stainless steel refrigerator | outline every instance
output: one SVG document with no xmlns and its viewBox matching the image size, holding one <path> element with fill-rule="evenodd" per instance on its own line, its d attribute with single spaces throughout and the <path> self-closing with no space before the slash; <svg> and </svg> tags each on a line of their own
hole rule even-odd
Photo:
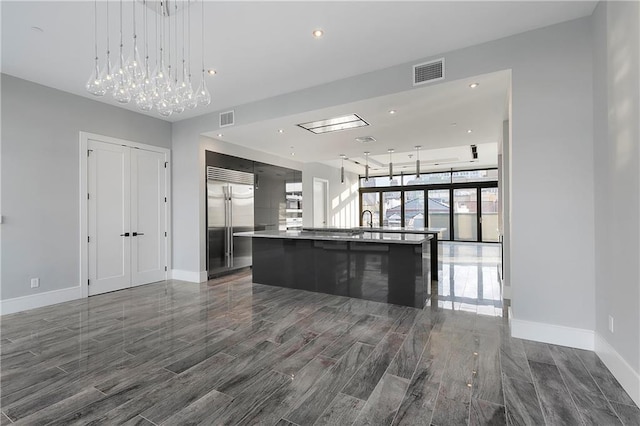
<svg viewBox="0 0 640 426">
<path fill-rule="evenodd" d="M 254 227 L 254 174 L 208 166 L 207 171 L 207 188 L 208 254 L 208 277 L 214 277 L 238 269 L 251 266 L 252 262 L 252 253 L 251 238 L 232 236 L 237 232 L 252 231 Z"/>
</svg>

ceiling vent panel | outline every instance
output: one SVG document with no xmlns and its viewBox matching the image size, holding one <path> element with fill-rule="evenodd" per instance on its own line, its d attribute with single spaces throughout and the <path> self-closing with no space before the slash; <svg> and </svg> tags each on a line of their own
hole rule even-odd
<svg viewBox="0 0 640 426">
<path fill-rule="evenodd" d="M 233 111 L 229 111 L 221 113 L 220 112 L 219 119 L 219 128 L 231 126 L 235 125 L 234 120 L 234 111 L 232 110 Z"/>
<path fill-rule="evenodd" d="M 425 63 L 418 64 L 413 66 L 413 85 L 419 85 L 436 81 L 444 79 L 444 58 L 442 58 L 437 60 Z"/>
<path fill-rule="evenodd" d="M 361 136 L 363 137 L 359 137 L 355 138 L 356 141 L 362 143 L 368 143 L 375 142 L 376 140 L 374 137 L 370 136 Z"/>
</svg>

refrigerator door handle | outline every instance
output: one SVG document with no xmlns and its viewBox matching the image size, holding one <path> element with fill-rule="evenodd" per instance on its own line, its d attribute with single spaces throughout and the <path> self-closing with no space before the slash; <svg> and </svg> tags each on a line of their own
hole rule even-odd
<svg viewBox="0 0 640 426">
<path fill-rule="evenodd" d="M 224 210 L 225 219 L 224 222 L 224 242 L 225 248 L 224 246 L 225 266 L 228 267 L 229 265 L 229 247 L 228 243 L 229 227 L 230 220 L 229 219 L 229 211 L 228 194 L 227 196 L 228 190 L 228 185 L 223 186 Z"/>
<path fill-rule="evenodd" d="M 233 239 L 233 228 L 234 224 L 233 215 L 233 187 L 229 184 L 229 210 L 230 214 L 229 231 L 229 243 L 230 257 L 229 255 L 230 262 L 229 267 L 233 267 L 234 252 Z"/>
</svg>

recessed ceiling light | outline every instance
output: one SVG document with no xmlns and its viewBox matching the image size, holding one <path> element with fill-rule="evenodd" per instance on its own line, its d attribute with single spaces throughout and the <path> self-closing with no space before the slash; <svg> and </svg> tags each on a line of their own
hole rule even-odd
<svg viewBox="0 0 640 426">
<path fill-rule="evenodd" d="M 207 72 L 209 75 L 213 75 L 212 76 L 217 74 L 217 71 L 214 69 L 208 69 Z"/>
<path fill-rule="evenodd" d="M 393 109 L 391 110 L 389 110 L 389 114 L 394 115 L 392 114 L 396 114 L 397 111 Z"/>
<path fill-rule="evenodd" d="M 36 26 L 32 26 L 31 29 L 32 30 L 36 32 L 38 32 L 42 33 L 45 31 L 40 27 Z"/>
<path fill-rule="evenodd" d="M 472 129 L 468 129 L 467 132 L 468 133 L 472 133 Z"/>
<path fill-rule="evenodd" d="M 278 129 L 278 133 L 282 133 L 280 134 L 284 133 L 284 130 L 283 129 Z"/>
<path fill-rule="evenodd" d="M 315 29 L 312 33 L 313 37 L 316 38 L 321 38 L 323 36 L 324 32 L 322 29 Z"/>
<path fill-rule="evenodd" d="M 473 89 L 474 88 L 478 87 L 479 85 L 479 83 L 476 82 L 472 83 L 468 86 Z"/>
<path fill-rule="evenodd" d="M 223 135 L 222 133 L 218 133 L 217 136 L 218 137 L 220 138 L 224 136 Z"/>
</svg>

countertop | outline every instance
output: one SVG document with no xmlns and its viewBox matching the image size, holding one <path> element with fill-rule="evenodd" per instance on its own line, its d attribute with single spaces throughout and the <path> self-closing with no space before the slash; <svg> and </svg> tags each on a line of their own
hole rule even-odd
<svg viewBox="0 0 640 426">
<path fill-rule="evenodd" d="M 306 230 L 298 231 L 291 230 L 285 231 L 271 230 L 234 233 L 234 236 L 260 238 L 272 238 L 301 239 L 327 241 L 337 241 L 377 243 L 413 244 L 417 245 L 429 240 L 432 236 L 426 235 L 403 233 L 370 232 L 364 229 L 353 230 L 344 228 L 337 230 L 327 228 L 322 230 Z"/>
<path fill-rule="evenodd" d="M 349 228 L 333 227 L 304 227 L 303 230 L 311 231 L 330 232 L 346 232 L 358 230 L 359 231 L 373 232 L 394 233 L 419 234 L 439 234 L 447 229 L 445 228 L 435 228 L 413 227 L 376 227 L 360 226 L 358 227 Z"/>
</svg>

